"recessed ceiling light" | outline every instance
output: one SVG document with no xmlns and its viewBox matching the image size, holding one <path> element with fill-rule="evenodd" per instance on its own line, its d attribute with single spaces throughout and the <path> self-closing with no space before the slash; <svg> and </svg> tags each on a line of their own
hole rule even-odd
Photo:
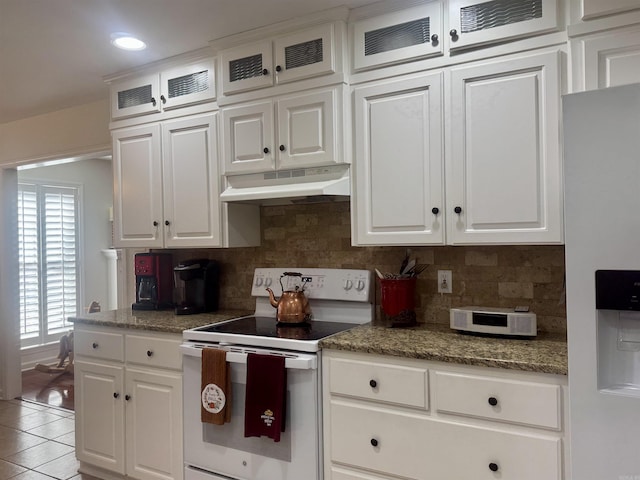
<svg viewBox="0 0 640 480">
<path fill-rule="evenodd" d="M 130 50 L 134 51 L 146 49 L 146 44 L 141 40 L 129 34 L 125 33 L 116 33 L 111 35 L 111 43 L 118 48 L 126 50 Z"/>
</svg>

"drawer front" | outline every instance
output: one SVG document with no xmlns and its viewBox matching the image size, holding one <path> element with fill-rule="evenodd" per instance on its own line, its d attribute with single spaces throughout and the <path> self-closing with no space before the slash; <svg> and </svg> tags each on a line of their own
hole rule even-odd
<svg viewBox="0 0 640 480">
<path fill-rule="evenodd" d="M 176 369 L 182 369 L 182 358 L 179 350 L 180 340 L 172 338 L 161 338 L 139 335 L 126 335 L 126 359 L 128 363 L 134 363 L 154 367 Z"/>
<path fill-rule="evenodd" d="M 378 363 L 338 359 L 332 358 L 330 362 L 330 389 L 331 393 L 381 402 L 391 403 L 424 409 L 428 409 L 428 385 L 426 369 Z"/>
<path fill-rule="evenodd" d="M 463 478 L 478 480 L 558 480 L 562 480 L 561 439 L 553 436 L 519 434 L 492 429 L 444 422 L 427 417 L 344 403 L 333 402 L 331 406 L 331 460 L 336 464 L 365 469 L 383 474 L 391 474 L 417 480 L 459 480 Z M 338 475 L 336 479 L 360 478 L 354 475 Z M 377 447 L 371 444 L 371 439 L 377 439 Z"/>
<path fill-rule="evenodd" d="M 74 332 L 74 355 L 84 355 L 107 360 L 124 361 L 124 335 L 120 333 L 102 332 L 103 331 L 80 330 L 75 329 Z"/>
<path fill-rule="evenodd" d="M 510 380 L 503 380 L 487 377 L 478 377 L 460 374 L 437 372 L 435 378 L 437 411 L 546 428 L 557 430 L 562 429 L 561 416 L 561 390 L 559 386 Z"/>
<path fill-rule="evenodd" d="M 428 420 L 424 417 L 372 407 L 366 407 L 339 402 L 331 402 L 331 450 L 330 454 L 332 462 L 400 476 L 412 479 L 426 479 L 429 471 L 423 438 L 428 428 Z"/>
</svg>

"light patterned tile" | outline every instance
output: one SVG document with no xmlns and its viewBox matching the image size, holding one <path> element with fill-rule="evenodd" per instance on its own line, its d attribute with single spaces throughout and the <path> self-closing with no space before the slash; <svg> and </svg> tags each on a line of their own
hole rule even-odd
<svg viewBox="0 0 640 480">
<path fill-rule="evenodd" d="M 37 467 L 34 470 L 44 474 L 48 475 L 57 479 L 66 480 L 78 475 L 79 463 L 75 456 L 75 452 L 73 452 Z"/>
<path fill-rule="evenodd" d="M 26 468 L 0 459 L 0 479 L 8 479 L 15 476 L 22 472 L 26 471 Z"/>
<path fill-rule="evenodd" d="M 55 438 L 74 431 L 75 429 L 75 420 L 67 418 L 57 417 L 57 420 L 26 430 L 28 433 L 51 439 Z"/>
<path fill-rule="evenodd" d="M 2 425 L 24 431 L 32 429 L 60 419 L 61 417 L 52 414 L 45 411 L 31 411 L 31 413 L 11 418 L 4 419 Z"/>
<path fill-rule="evenodd" d="M 16 476 L 11 478 L 11 480 L 52 480 L 52 477 L 46 475 L 32 470 L 27 470 L 27 471 Z"/>
<path fill-rule="evenodd" d="M 0 459 L 9 456 L 26 449 L 42 443 L 46 441 L 44 438 L 29 434 L 25 432 L 21 432 L 16 430 L 0 426 Z"/>
<path fill-rule="evenodd" d="M 52 441 L 49 441 L 30 448 L 26 449 L 6 458 L 7 461 L 27 468 L 32 469 L 70 453 L 75 451 L 73 447 Z"/>
<path fill-rule="evenodd" d="M 70 446 L 75 447 L 75 431 L 73 431 L 60 436 L 53 439 L 54 441 L 65 444 Z"/>
</svg>

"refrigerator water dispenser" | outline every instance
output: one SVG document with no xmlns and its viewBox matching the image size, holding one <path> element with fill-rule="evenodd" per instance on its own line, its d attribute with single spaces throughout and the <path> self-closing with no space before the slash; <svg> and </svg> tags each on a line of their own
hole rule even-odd
<svg viewBox="0 0 640 480">
<path fill-rule="evenodd" d="M 598 388 L 603 392 L 640 396 L 640 271 L 622 270 L 597 270 L 595 279 L 596 291 L 598 357 Z"/>
</svg>

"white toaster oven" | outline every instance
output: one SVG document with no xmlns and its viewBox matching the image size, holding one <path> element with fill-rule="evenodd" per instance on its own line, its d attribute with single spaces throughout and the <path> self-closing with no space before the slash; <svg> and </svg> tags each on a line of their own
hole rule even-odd
<svg viewBox="0 0 640 480">
<path fill-rule="evenodd" d="M 489 308 L 483 307 L 472 306 L 468 307 L 452 308 L 450 311 L 450 327 L 455 330 L 466 332 L 470 332 L 499 335 L 531 337 L 537 335 L 536 314 L 526 311 L 522 312 L 506 308 Z"/>
</svg>

